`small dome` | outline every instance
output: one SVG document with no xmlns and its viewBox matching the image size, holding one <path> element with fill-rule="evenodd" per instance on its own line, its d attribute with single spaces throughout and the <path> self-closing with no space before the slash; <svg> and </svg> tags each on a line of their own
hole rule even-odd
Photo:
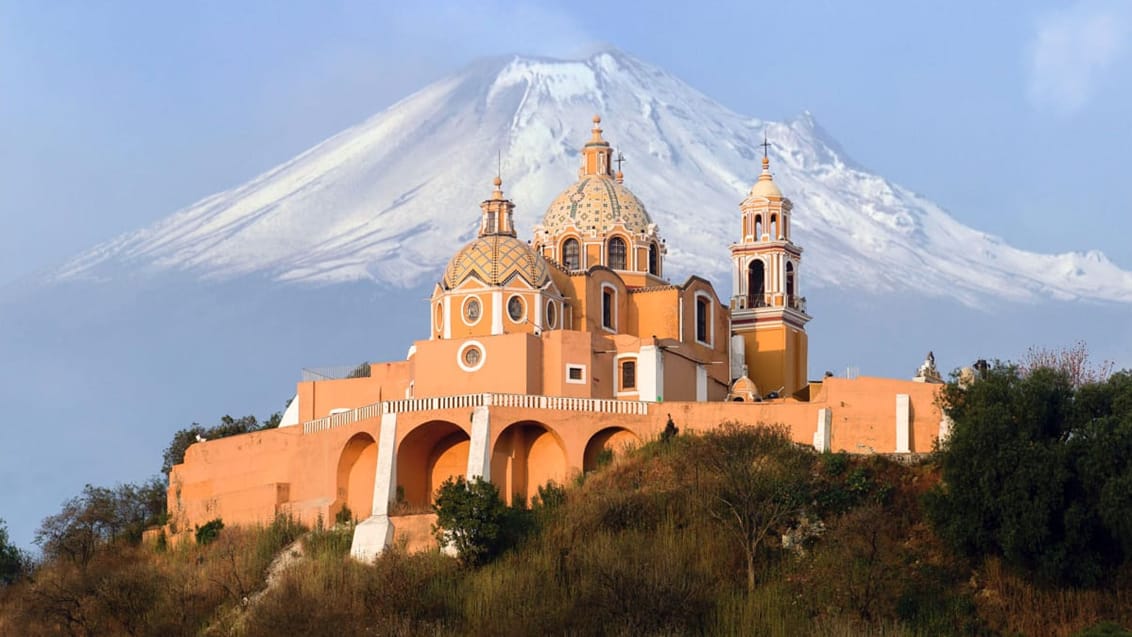
<svg viewBox="0 0 1132 637">
<path fill-rule="evenodd" d="M 754 197 L 775 198 L 782 198 L 783 196 L 781 191 L 774 182 L 769 170 L 769 159 L 765 156 L 762 161 L 763 163 L 763 169 L 758 179 L 750 191 L 750 196 Z"/>
<path fill-rule="evenodd" d="M 534 288 L 540 288 L 549 281 L 549 272 L 544 258 L 523 241 L 509 235 L 487 235 L 476 238 L 466 245 L 453 256 L 445 270 L 442 285 L 447 289 L 452 289 L 473 276 L 488 285 L 497 286 L 502 285 L 514 275 L 518 275 Z"/>
<path fill-rule="evenodd" d="M 614 179 L 600 174 L 584 177 L 560 193 L 549 206 L 543 220 L 543 226 L 550 235 L 557 235 L 571 224 L 583 231 L 594 226 L 598 234 L 608 232 L 616 223 L 622 223 L 633 234 L 643 234 L 652 222 L 643 204 L 630 190 Z"/>
</svg>

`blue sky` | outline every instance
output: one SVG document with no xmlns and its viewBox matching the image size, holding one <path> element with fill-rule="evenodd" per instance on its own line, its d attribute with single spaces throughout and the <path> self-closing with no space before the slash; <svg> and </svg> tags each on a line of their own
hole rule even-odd
<svg viewBox="0 0 1132 637">
<path fill-rule="evenodd" d="M 1132 183 L 1125 175 L 1125 151 L 1132 141 L 1132 2 L 910 2 L 702 3 L 621 2 L 615 3 L 524 3 L 499 0 L 485 3 L 259 2 L 132 3 L 0 3 L 0 215 L 10 246 L 0 254 L 0 283 L 48 266 L 94 243 L 149 223 L 211 193 L 240 183 L 480 56 L 516 52 L 571 57 L 606 42 L 666 68 L 738 112 L 775 120 L 809 110 L 857 162 L 936 201 L 967 223 L 1025 248 L 1046 251 L 1101 249 L 1124 268 L 1132 268 L 1132 248 L 1127 240 Z"/>
<path fill-rule="evenodd" d="M 1100 249 L 1124 269 L 1132 269 L 1132 182 L 1125 167 L 1132 133 L 1132 0 L 1084 2 L 792 2 L 676 3 L 632 1 L 594 3 L 449 2 L 114 2 L 0 2 L 0 229 L 7 241 L 0 255 L 0 285 L 51 266 L 101 241 L 148 224 L 212 193 L 236 186 L 485 54 L 524 53 L 571 58 L 610 44 L 668 70 L 737 112 L 766 119 L 785 119 L 808 110 L 856 162 L 928 197 L 971 226 L 1002 236 L 1018 247 L 1045 252 Z M 192 391 L 171 385 L 150 407 L 139 397 L 108 406 L 77 381 L 130 394 L 112 366 L 134 353 L 126 335 L 94 348 L 90 360 L 70 361 L 72 343 L 60 335 L 34 352 L 37 369 L 10 368 L 12 376 L 51 379 L 31 392 L 58 407 L 100 410 L 98 423 L 76 423 L 65 438 L 76 448 L 105 449 L 110 424 L 133 441 L 106 457 L 58 456 L 68 475 L 51 472 L 41 449 L 21 446 L 8 467 L 0 460 L 0 501 L 8 495 L 17 508 L 0 510 L 21 544 L 28 545 L 36 522 L 86 481 L 141 480 L 174 427 L 279 405 L 275 389 L 256 399 L 236 387 L 227 393 L 229 403 L 192 404 Z M 65 396 L 50 393 L 62 370 L 74 375 Z M 210 361 L 194 361 L 185 376 L 214 374 Z M 160 410 L 144 427 L 128 417 L 149 408 Z M 242 374 L 262 372 L 251 359 Z M 10 476 L 25 476 L 24 490 Z"/>
</svg>

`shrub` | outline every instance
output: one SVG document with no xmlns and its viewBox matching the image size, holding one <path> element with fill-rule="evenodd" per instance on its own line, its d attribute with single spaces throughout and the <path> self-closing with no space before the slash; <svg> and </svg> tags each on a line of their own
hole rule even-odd
<svg viewBox="0 0 1132 637">
<path fill-rule="evenodd" d="M 216 518 L 202 525 L 195 526 L 195 540 L 198 545 L 206 545 L 214 541 L 219 535 L 220 531 L 224 528 L 224 524 L 220 518 Z"/>
</svg>

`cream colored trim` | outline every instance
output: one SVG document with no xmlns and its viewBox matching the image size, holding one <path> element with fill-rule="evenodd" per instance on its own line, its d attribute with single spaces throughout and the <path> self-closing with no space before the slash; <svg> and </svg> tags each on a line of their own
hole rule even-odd
<svg viewBox="0 0 1132 637">
<path fill-rule="evenodd" d="M 587 384 L 586 365 L 582 364 L 566 364 L 565 381 L 568 384 Z M 581 370 L 581 378 L 577 380 L 570 379 L 570 373 L 571 369 L 577 369 Z"/>
</svg>

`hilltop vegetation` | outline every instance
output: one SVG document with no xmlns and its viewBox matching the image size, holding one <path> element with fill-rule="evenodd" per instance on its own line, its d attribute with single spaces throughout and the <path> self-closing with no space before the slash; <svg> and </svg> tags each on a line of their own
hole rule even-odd
<svg viewBox="0 0 1132 637">
<path fill-rule="evenodd" d="M 284 517 L 263 529 L 218 528 L 213 542 L 175 546 L 137 544 L 134 524 L 93 535 L 90 553 L 46 550 L 46 560 L 0 590 L 0 634 L 43 635 L 518 635 L 537 634 L 686 635 L 1129 635 L 1120 626 L 1132 626 L 1132 423 L 1132 372 L 1081 378 L 1048 366 L 1026 369 L 999 364 L 976 381 L 952 382 L 943 394 L 954 425 L 949 443 L 926 462 L 908 467 L 881 457 L 817 453 L 790 443 L 782 428 L 728 423 L 699 434 L 670 435 L 614 459 L 566 487 L 547 485 L 530 508 L 505 508 L 490 484 L 454 481 L 441 488 L 439 534 L 466 549 L 462 561 L 436 553 L 386 552 L 371 566 L 348 559 L 351 525 L 307 530 Z M 78 503 L 101 502 L 95 489 Z M 704 423 L 680 423 L 684 429 L 704 428 Z"/>
</svg>

